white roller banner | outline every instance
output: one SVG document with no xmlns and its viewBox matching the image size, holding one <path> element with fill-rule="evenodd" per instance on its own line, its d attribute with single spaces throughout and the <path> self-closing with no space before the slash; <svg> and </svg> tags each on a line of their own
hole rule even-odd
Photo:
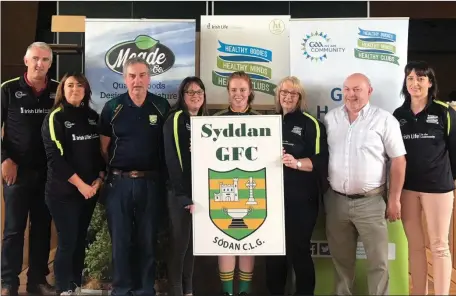
<svg viewBox="0 0 456 296">
<path fill-rule="evenodd" d="M 345 78 L 351 74 L 359 72 L 365 74 L 370 79 L 373 89 L 371 103 L 391 112 L 404 102 L 400 94 L 404 77 L 403 71 L 407 61 L 408 33 L 408 19 L 334 19 L 290 20 L 290 59 L 291 75 L 297 76 L 301 81 L 306 91 L 307 97 L 308 111 L 322 121 L 328 111 L 343 104 L 342 88 Z M 407 242 L 402 223 L 388 223 L 389 239 L 388 251 L 390 278 L 390 295 L 409 295 Z M 334 295 L 334 269 L 331 258 L 331 251 L 326 240 L 324 211 L 321 210 L 312 238 L 311 252 L 314 258 L 316 273 L 316 284 L 315 295 Z M 358 241 L 356 271 L 355 290 L 357 295 L 367 295 L 367 257 L 362 243 Z"/>
<path fill-rule="evenodd" d="M 201 16 L 200 75 L 206 86 L 208 104 L 228 105 L 228 98 L 226 86 L 228 76 L 235 71 L 243 71 L 250 75 L 256 96 L 253 104 L 272 107 L 274 103 L 274 91 L 279 80 L 289 74 L 289 22 L 290 16 Z"/>
</svg>

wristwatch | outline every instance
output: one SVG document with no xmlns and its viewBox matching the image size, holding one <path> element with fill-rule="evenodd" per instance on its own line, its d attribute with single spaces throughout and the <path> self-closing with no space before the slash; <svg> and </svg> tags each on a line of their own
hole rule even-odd
<svg viewBox="0 0 456 296">
<path fill-rule="evenodd" d="M 298 159 L 297 163 L 297 167 L 298 169 L 301 168 L 302 165 L 300 161 Z"/>
</svg>

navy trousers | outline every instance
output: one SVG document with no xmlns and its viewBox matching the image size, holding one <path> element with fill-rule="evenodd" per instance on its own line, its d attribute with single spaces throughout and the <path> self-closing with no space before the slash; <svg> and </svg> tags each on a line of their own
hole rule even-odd
<svg viewBox="0 0 456 296">
<path fill-rule="evenodd" d="M 51 224 L 51 216 L 45 202 L 45 197 L 46 169 L 37 170 L 19 167 L 15 184 L 8 186 L 4 181 L 3 186 L 3 192 L 5 204 L 5 222 L 3 235 L 1 261 L 1 276 L 3 285 L 16 289 L 19 287 L 19 275 L 22 270 L 23 259 L 24 233 L 26 227 L 28 215 L 30 214 L 29 257 L 29 268 L 27 274 L 27 285 L 31 286 L 45 283 L 47 274 L 49 274 L 48 263 L 50 248 Z"/>
<path fill-rule="evenodd" d="M 159 185 L 156 179 L 147 177 L 143 178 L 132 178 L 115 175 L 109 175 L 103 191 L 109 230 L 112 242 L 113 273 L 112 290 L 111 295 L 125 295 L 129 294 L 155 296 L 155 271 L 156 267 L 155 256 L 159 211 L 164 209 L 157 209 L 160 204 Z"/>
</svg>

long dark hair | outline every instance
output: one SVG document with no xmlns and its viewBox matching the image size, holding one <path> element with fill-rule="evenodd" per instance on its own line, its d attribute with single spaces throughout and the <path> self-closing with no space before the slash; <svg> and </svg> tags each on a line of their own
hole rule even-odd
<svg viewBox="0 0 456 296">
<path fill-rule="evenodd" d="M 432 67 L 430 67 L 428 63 L 424 61 L 411 61 L 405 66 L 404 73 L 405 75 L 401 92 L 401 94 L 406 100 L 411 100 L 411 97 L 407 89 L 407 78 L 410 73 L 414 70 L 417 76 L 422 77 L 424 76 L 427 77 L 432 85 L 429 89 L 428 94 L 428 100 L 436 100 L 438 92 L 438 87 L 435 73 Z"/>
<path fill-rule="evenodd" d="M 174 113 L 176 111 L 181 110 L 188 111 L 188 108 L 185 102 L 185 93 L 188 89 L 191 84 L 194 83 L 198 85 L 204 92 L 204 100 L 202 105 L 199 109 L 197 115 L 199 116 L 203 116 L 208 115 L 207 107 L 206 102 L 206 92 L 204 84 L 201 79 L 195 76 L 189 76 L 184 79 L 181 83 L 178 90 L 178 98 L 176 102 L 171 109 L 170 113 Z"/>
<path fill-rule="evenodd" d="M 91 96 L 91 89 L 88 81 L 84 74 L 77 72 L 72 73 L 67 73 L 64 75 L 57 88 L 56 94 L 53 107 L 53 110 L 59 107 L 63 108 L 63 102 L 66 101 L 64 89 L 66 80 L 70 77 L 74 78 L 83 85 L 85 91 L 83 100 L 81 105 L 86 108 L 90 108 Z"/>
</svg>

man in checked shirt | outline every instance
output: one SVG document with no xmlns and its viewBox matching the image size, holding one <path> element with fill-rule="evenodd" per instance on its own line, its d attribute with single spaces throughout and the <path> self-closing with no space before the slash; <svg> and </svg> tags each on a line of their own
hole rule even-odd
<svg viewBox="0 0 456 296">
<path fill-rule="evenodd" d="M 400 196 L 404 181 L 406 163 L 405 156 L 406 152 L 402 138 L 399 122 L 388 112 L 370 104 L 369 99 L 373 90 L 368 78 L 364 74 L 356 73 L 351 75 L 345 80 L 343 89 L 344 105 L 332 110 L 325 116 L 329 153 L 329 180 L 331 188 L 324 197 L 326 216 L 326 229 L 329 246 L 336 272 L 336 295 L 351 295 L 354 280 L 357 243 L 358 235 L 363 243 L 367 256 L 368 265 L 367 270 L 369 295 L 389 295 L 388 252 L 388 234 L 386 216 L 391 222 L 400 219 Z M 389 183 L 386 187 L 387 164 L 391 160 Z"/>
</svg>

